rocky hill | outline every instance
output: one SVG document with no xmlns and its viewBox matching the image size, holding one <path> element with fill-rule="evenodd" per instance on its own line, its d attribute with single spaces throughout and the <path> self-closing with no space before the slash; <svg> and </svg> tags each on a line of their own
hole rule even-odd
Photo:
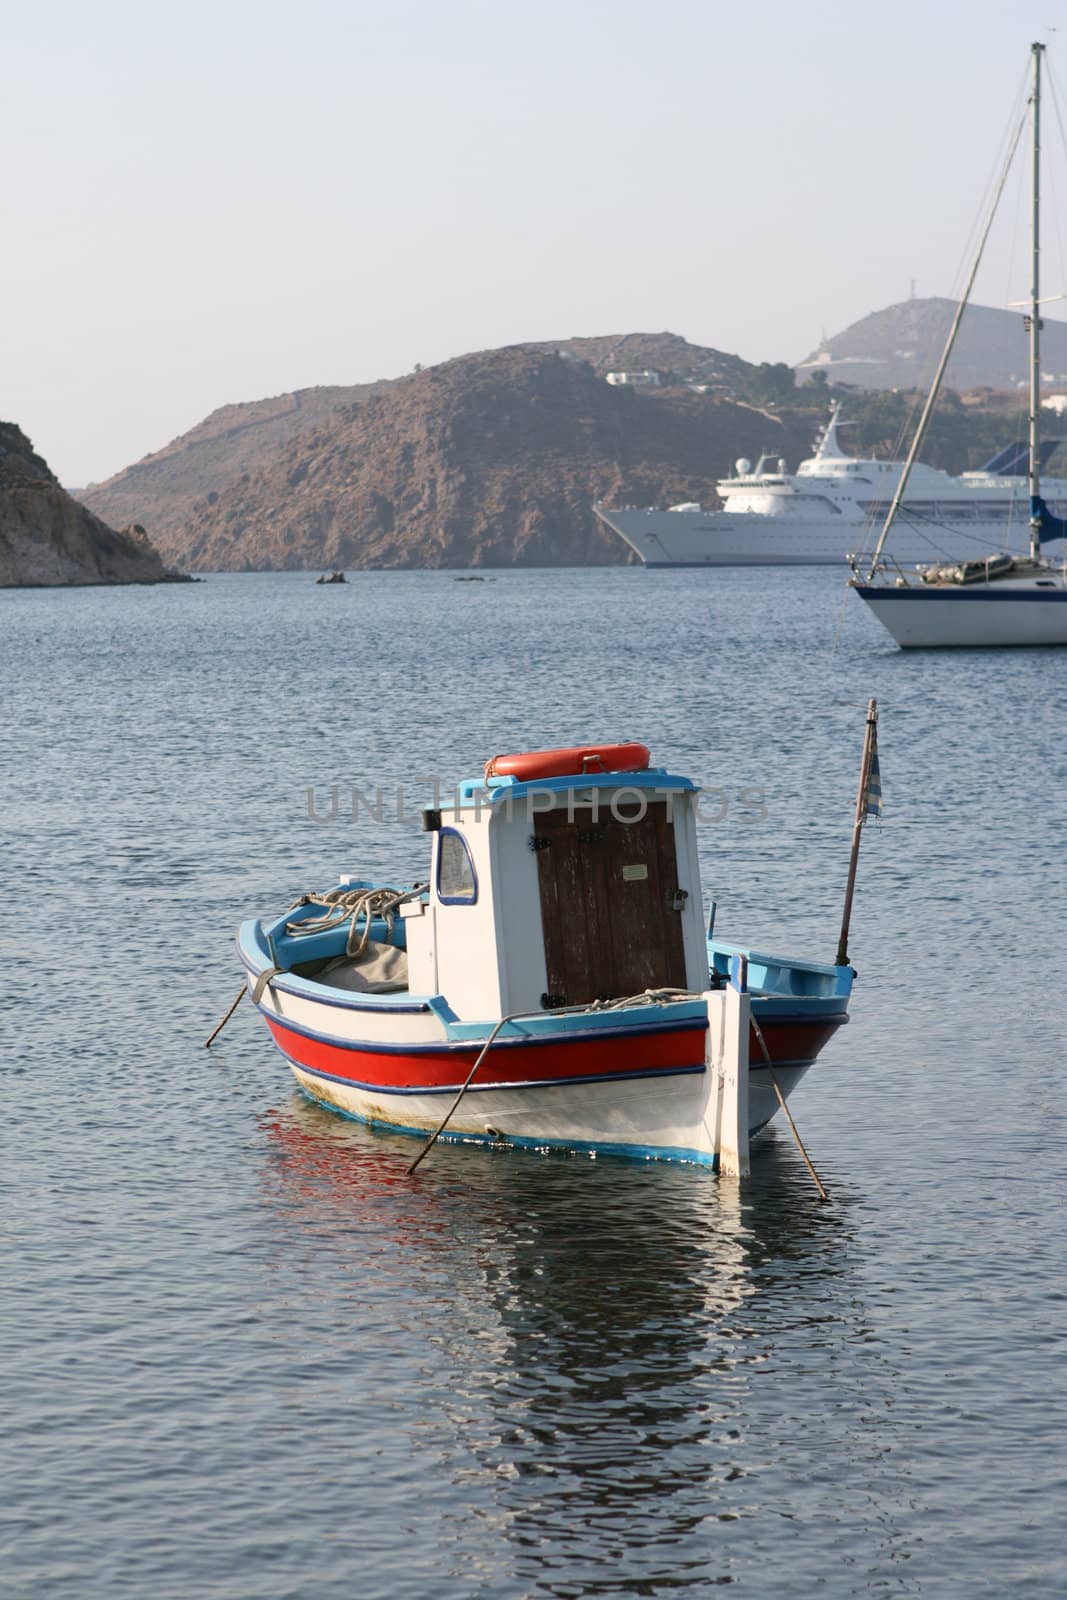
<svg viewBox="0 0 1067 1600">
<path fill-rule="evenodd" d="M 831 383 L 845 383 L 870 390 L 928 387 L 945 342 L 957 305 L 944 297 L 909 300 L 868 315 L 825 342 L 795 368 L 800 382 L 821 371 Z M 960 390 L 979 388 L 1010 390 L 1027 376 L 1027 342 L 1021 313 L 973 305 L 967 307 L 946 377 L 947 386 Z M 1042 343 L 1042 365 L 1048 382 L 1067 381 L 1067 323 L 1045 316 Z"/>
<path fill-rule="evenodd" d="M 328 428 L 351 408 L 388 392 L 405 379 L 385 379 L 369 384 L 304 389 L 265 400 L 223 406 L 185 434 L 106 481 L 78 492 L 79 498 L 97 514 L 116 526 L 134 522 L 148 526 L 161 548 L 176 552 L 185 549 L 191 520 L 200 521 L 206 504 L 213 507 L 219 494 L 247 483 L 253 474 L 272 465 L 286 446 L 303 436 Z M 688 379 L 730 388 L 754 369 L 740 358 L 690 343 L 675 334 L 661 333 L 578 338 L 524 346 L 529 353 L 554 354 L 586 365 L 599 377 L 612 370 L 638 371 L 650 368 L 681 381 Z"/>
<path fill-rule="evenodd" d="M 668 384 L 673 380 L 716 383 L 726 386 L 744 385 L 754 370 L 752 364 L 736 355 L 693 344 L 678 335 L 667 331 L 660 333 L 634 333 L 623 335 L 589 336 L 529 345 L 525 348 L 547 352 L 554 351 L 566 358 L 586 362 L 599 377 L 611 371 L 627 372 L 653 370 Z"/>
<path fill-rule="evenodd" d="M 949 301 L 911 301 L 866 319 L 831 342 L 799 374 L 813 380 L 795 388 L 793 370 L 784 364 L 755 365 L 668 333 L 572 338 L 468 355 L 402 378 L 355 386 L 311 389 L 217 411 L 188 433 L 80 498 L 111 524 L 145 524 L 165 559 L 199 570 L 608 563 L 629 560 L 628 550 L 593 516 L 593 502 L 651 505 L 692 499 L 715 505 L 715 484 L 736 458 L 768 451 L 794 464 L 809 452 L 831 394 L 825 380 L 848 377 L 870 391 L 848 396 L 849 447 L 893 456 L 906 446 L 920 368 L 931 364 L 953 310 Z M 1010 393 L 958 396 L 948 391 L 924 448 L 924 460 L 953 472 L 979 465 L 1017 432 Z M 958 379 L 1001 374 L 994 357 L 1021 342 L 1017 318 L 978 307 L 961 350 Z M 610 371 L 659 374 L 656 387 L 615 386 L 604 381 Z M 1046 327 L 1051 360 L 1057 360 L 1057 333 Z M 891 393 L 879 385 L 892 379 L 905 387 Z"/>
<path fill-rule="evenodd" d="M 388 380 L 381 384 L 316 387 L 254 402 L 232 404 L 219 408 L 190 431 L 106 481 L 75 492 L 97 514 L 117 526 L 137 521 L 150 527 L 155 538 L 179 535 L 192 503 L 212 496 L 256 470 L 298 435 L 320 425 L 342 407 L 355 403 L 388 386 Z"/>
<path fill-rule="evenodd" d="M 174 579 L 140 527 L 116 532 L 63 489 L 18 425 L 0 422 L 0 587 L 45 586 L 164 582 Z"/>
<path fill-rule="evenodd" d="M 167 558 L 198 569 L 277 569 L 599 563 L 626 560 L 625 546 L 592 516 L 596 499 L 648 504 L 691 498 L 714 501 L 714 484 L 736 456 L 765 448 L 792 457 L 807 450 L 811 435 L 751 406 L 675 386 L 639 391 L 604 383 L 604 370 L 650 366 L 708 380 L 748 365 L 667 334 L 513 347 L 459 358 L 407 377 L 351 391 L 315 391 L 218 413 L 183 439 L 84 497 L 97 510 L 116 508 L 147 523 Z"/>
</svg>

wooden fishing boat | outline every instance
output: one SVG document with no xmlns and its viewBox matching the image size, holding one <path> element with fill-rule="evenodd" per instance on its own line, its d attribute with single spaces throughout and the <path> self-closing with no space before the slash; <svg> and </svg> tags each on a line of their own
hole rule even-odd
<svg viewBox="0 0 1067 1600">
<path fill-rule="evenodd" d="M 646 747 L 628 743 L 493 758 L 483 779 L 460 784 L 453 804 L 422 814 L 431 843 L 429 878 L 411 889 L 346 878 L 326 894 L 306 896 L 275 919 L 244 921 L 237 942 L 252 997 L 302 1090 L 324 1105 L 376 1125 L 423 1135 L 439 1129 L 448 1110 L 447 1138 L 716 1164 L 722 1143 L 720 1073 L 728 1016 L 741 1017 L 739 1045 L 748 1073 L 743 1136 L 766 1126 L 846 1018 L 854 972 L 840 950 L 837 964 L 785 958 L 721 942 L 704 922 L 697 851 L 696 787 L 689 778 L 650 766 Z M 735 994 L 744 990 L 744 1011 L 728 1009 L 731 967 Z"/>
</svg>

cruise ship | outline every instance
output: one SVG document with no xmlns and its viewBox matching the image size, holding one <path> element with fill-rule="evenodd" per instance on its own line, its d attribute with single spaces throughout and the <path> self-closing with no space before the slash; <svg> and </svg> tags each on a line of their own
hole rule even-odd
<svg viewBox="0 0 1067 1600">
<path fill-rule="evenodd" d="M 693 502 L 662 509 L 594 507 L 599 518 L 626 541 L 648 567 L 767 565 L 835 565 L 873 545 L 899 481 L 903 463 L 847 456 L 839 445 L 840 406 L 836 403 L 817 441 L 815 454 L 789 475 L 784 459 L 761 456 L 754 469 L 745 458 L 736 462 L 736 473 L 715 485 L 726 509 L 712 513 Z M 1030 547 L 1026 442 L 1005 448 L 981 469 L 956 476 L 918 463 L 912 469 L 906 497 L 894 521 L 893 552 L 897 565 L 968 560 L 991 549 L 1022 554 Z M 1056 516 L 1067 516 L 1067 480 L 1043 478 L 1045 501 Z M 1042 453 L 1051 453 L 1058 441 L 1043 441 Z"/>
</svg>

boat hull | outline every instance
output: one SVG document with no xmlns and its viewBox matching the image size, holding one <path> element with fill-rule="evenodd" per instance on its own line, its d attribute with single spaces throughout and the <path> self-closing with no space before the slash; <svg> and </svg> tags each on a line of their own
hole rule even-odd
<svg viewBox="0 0 1067 1600">
<path fill-rule="evenodd" d="M 491 1047 L 451 1119 L 446 1136 L 455 1140 L 570 1149 L 715 1164 L 714 1107 L 715 1075 L 705 1067 L 706 1025 L 692 1015 L 658 1025 L 604 1026 L 545 1036 L 502 1038 Z M 300 1088 L 320 1104 L 373 1125 L 418 1135 L 436 1129 L 479 1055 L 483 1040 L 434 1046 L 358 1041 L 284 1018 L 269 1004 L 261 1004 L 265 1019 Z M 797 1086 L 827 1040 L 848 1018 L 842 1009 L 809 1016 L 765 1016 L 760 1025 L 781 1091 L 786 1096 Z M 756 1134 L 780 1108 L 754 1029 L 750 1037 L 749 1131 Z"/>
<path fill-rule="evenodd" d="M 856 592 L 901 648 L 965 648 L 1067 645 L 1067 589 L 1014 589 L 977 585 L 954 589 L 906 587 L 897 588 L 857 583 Z"/>
<path fill-rule="evenodd" d="M 510 1145 L 520 1148 L 555 1149 L 716 1165 L 710 1075 L 701 1066 L 682 1073 L 664 1073 L 622 1080 L 584 1080 L 540 1086 L 471 1085 L 442 1137 L 451 1141 Z M 299 1087 L 317 1103 L 375 1127 L 423 1136 L 436 1130 L 450 1102 L 447 1094 L 390 1093 L 323 1078 L 290 1063 Z M 752 1071 L 749 1090 L 749 1136 L 756 1134 L 770 1121 L 779 1107 L 767 1072 Z M 808 1069 L 804 1065 L 775 1072 L 784 1095 L 790 1094 Z"/>
<path fill-rule="evenodd" d="M 398 989 L 375 992 L 331 985 L 324 965 L 344 947 L 347 928 L 293 936 L 288 913 L 271 925 L 250 919 L 241 925 L 236 943 L 252 999 L 302 1091 L 324 1106 L 371 1124 L 425 1137 L 449 1118 L 446 1138 L 602 1152 L 715 1164 L 721 1135 L 727 1060 L 748 1060 L 748 1132 L 755 1133 L 781 1109 L 774 1081 L 786 1096 L 796 1087 L 830 1038 L 845 1024 L 854 973 L 850 966 L 809 962 L 707 939 L 705 985 L 718 993 L 649 990 L 623 1002 L 517 1012 L 506 1018 L 469 1019 L 458 1015 L 443 994 Z M 708 1038 L 709 1015 L 725 1019 L 729 994 L 740 972 L 746 973 L 750 1018 L 748 1038 Z"/>
<path fill-rule="evenodd" d="M 841 566 L 849 555 L 873 543 L 867 518 L 842 512 L 828 517 L 599 508 L 595 512 L 650 568 L 741 566 Z M 1028 542 L 1024 523 L 1011 530 L 1003 520 L 969 521 L 957 530 L 948 525 L 911 522 L 903 514 L 894 525 L 894 557 L 901 566 L 927 562 L 971 560 L 982 547 L 1023 550 Z"/>
</svg>

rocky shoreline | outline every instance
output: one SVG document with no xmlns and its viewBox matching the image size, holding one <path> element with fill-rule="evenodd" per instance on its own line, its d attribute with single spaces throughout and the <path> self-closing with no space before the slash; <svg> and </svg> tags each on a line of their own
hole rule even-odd
<svg viewBox="0 0 1067 1600">
<path fill-rule="evenodd" d="M 121 584 L 156 584 L 190 581 L 183 573 L 167 567 L 142 526 L 135 524 L 118 532 L 67 493 L 17 424 L 0 421 L 0 588 L 93 586 Z"/>
</svg>

